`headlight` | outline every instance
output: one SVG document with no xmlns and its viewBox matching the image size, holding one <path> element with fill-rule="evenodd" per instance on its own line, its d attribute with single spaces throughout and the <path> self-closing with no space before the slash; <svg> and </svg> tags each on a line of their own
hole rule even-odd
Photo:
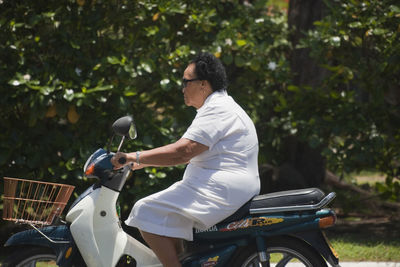
<svg viewBox="0 0 400 267">
<path fill-rule="evenodd" d="M 88 166 L 92 159 L 94 154 L 92 154 L 87 160 L 85 163 L 84 167 L 83 171 L 84 169 L 84 173 L 86 173 Z"/>
</svg>

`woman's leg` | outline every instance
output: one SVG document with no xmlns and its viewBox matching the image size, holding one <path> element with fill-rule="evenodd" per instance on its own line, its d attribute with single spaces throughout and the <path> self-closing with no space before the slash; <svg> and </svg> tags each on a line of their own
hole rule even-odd
<svg viewBox="0 0 400 267">
<path fill-rule="evenodd" d="M 140 231 L 142 236 L 147 243 L 157 256 L 163 265 L 165 267 L 180 267 L 181 265 L 178 258 L 178 254 L 182 248 L 182 243 L 180 239 L 163 236 L 158 235 L 142 231 Z"/>
</svg>

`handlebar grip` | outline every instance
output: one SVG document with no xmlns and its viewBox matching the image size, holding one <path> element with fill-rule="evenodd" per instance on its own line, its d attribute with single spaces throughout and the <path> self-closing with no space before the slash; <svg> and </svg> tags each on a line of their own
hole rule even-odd
<svg viewBox="0 0 400 267">
<path fill-rule="evenodd" d="M 122 157 L 118 159 L 118 162 L 121 164 L 125 164 L 127 160 L 126 161 L 126 157 Z"/>
</svg>

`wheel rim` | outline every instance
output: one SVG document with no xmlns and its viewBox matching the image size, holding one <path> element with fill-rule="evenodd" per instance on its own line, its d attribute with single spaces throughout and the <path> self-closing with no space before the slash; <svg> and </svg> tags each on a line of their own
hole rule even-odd
<svg viewBox="0 0 400 267">
<path fill-rule="evenodd" d="M 305 256 L 298 252 L 294 250 L 284 247 L 272 247 L 267 249 L 267 253 L 268 253 L 271 259 L 270 267 L 302 267 L 304 266 L 309 267 L 314 267 L 310 262 Z M 253 253 L 242 265 L 242 267 L 262 267 L 261 263 L 259 260 L 258 253 Z"/>
<path fill-rule="evenodd" d="M 17 265 L 17 267 L 50 267 L 57 266 L 56 263 L 56 256 L 51 254 L 41 254 L 39 255 L 35 255 L 28 258 L 24 260 Z"/>
</svg>

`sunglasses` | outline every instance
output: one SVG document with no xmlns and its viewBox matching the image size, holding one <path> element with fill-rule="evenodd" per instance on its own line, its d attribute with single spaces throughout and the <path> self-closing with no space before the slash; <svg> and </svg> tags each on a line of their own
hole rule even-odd
<svg viewBox="0 0 400 267">
<path fill-rule="evenodd" d="M 191 79 L 187 79 L 183 78 L 182 80 L 183 88 L 185 88 L 186 87 L 188 82 L 190 82 L 199 80 L 201 80 L 197 78 Z"/>
</svg>

